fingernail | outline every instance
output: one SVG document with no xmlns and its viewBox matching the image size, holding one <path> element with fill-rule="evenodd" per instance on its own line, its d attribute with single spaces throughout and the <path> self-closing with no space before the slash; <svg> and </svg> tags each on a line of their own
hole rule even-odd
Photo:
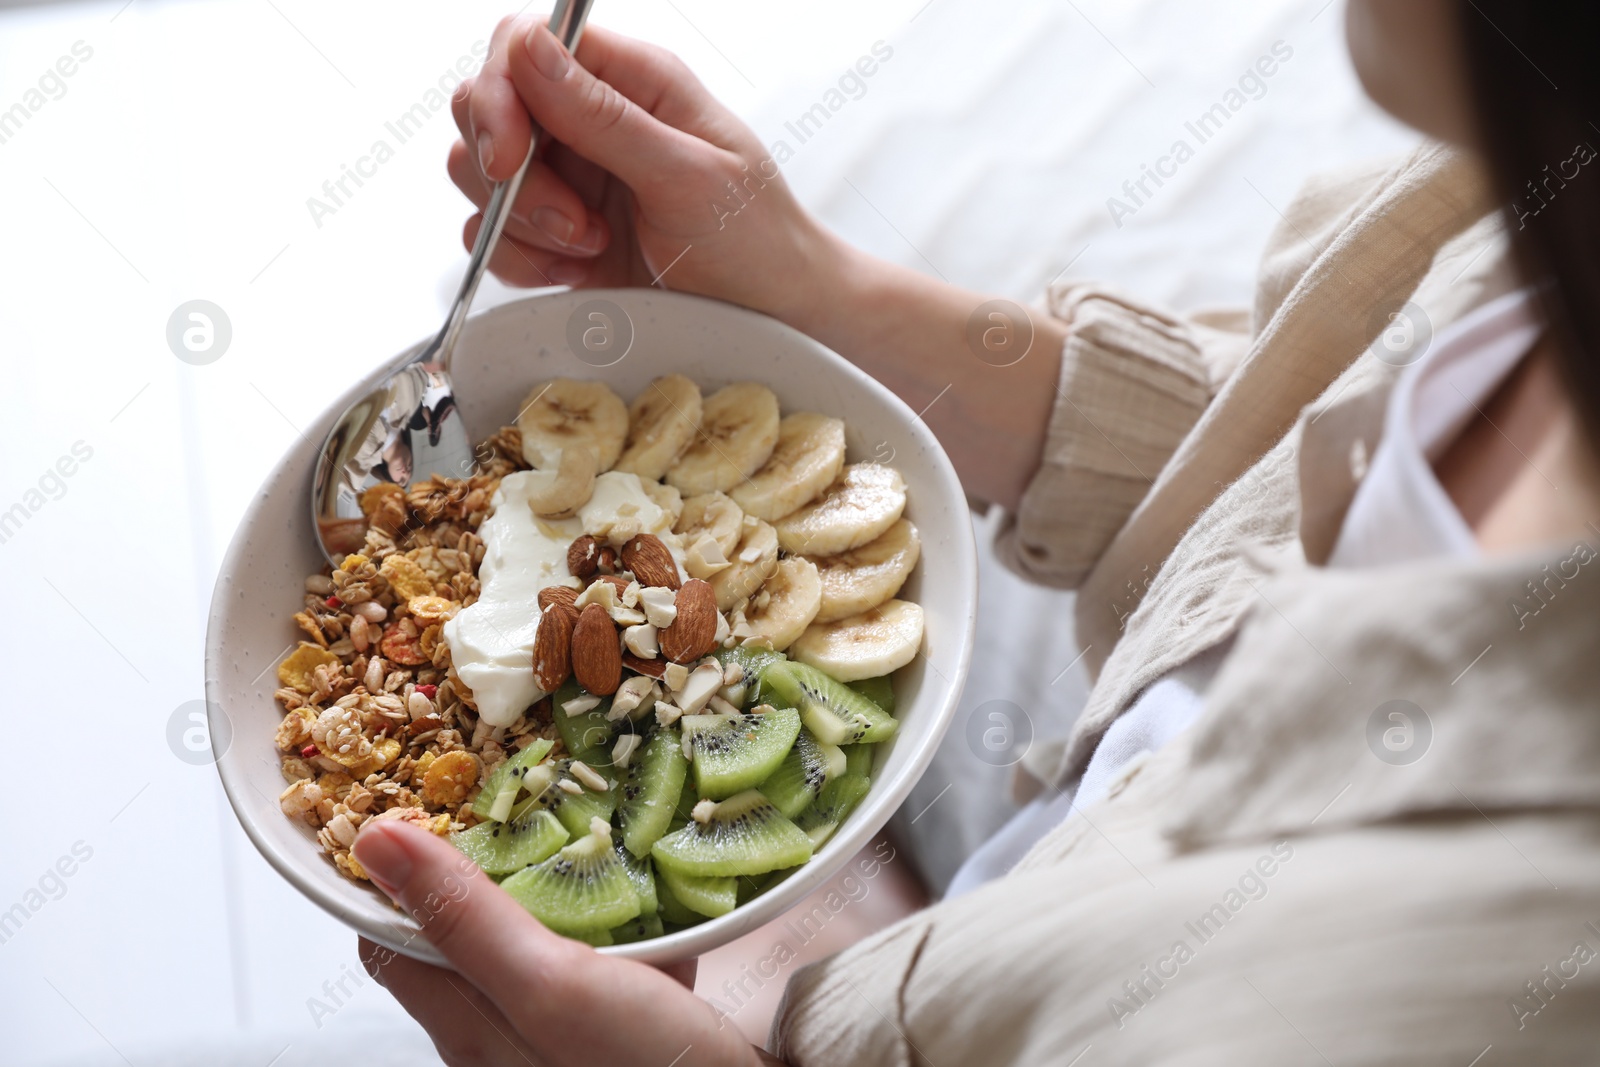
<svg viewBox="0 0 1600 1067">
<path fill-rule="evenodd" d="M 577 227 L 576 222 L 563 213 L 552 207 L 542 206 L 534 211 L 529 221 L 535 227 L 541 230 L 563 245 L 570 243 L 572 235 Z"/>
<path fill-rule="evenodd" d="M 494 159 L 494 150 L 492 137 L 488 131 L 483 131 L 478 134 L 477 143 L 481 169 L 487 175 L 488 170 Z"/>
<path fill-rule="evenodd" d="M 394 899 L 399 891 L 409 880 L 413 869 L 413 861 L 407 849 L 387 827 L 375 826 L 372 830 L 359 834 L 353 850 L 357 859 L 375 883 Z"/>
<path fill-rule="evenodd" d="M 541 24 L 535 27 L 527 36 L 526 44 L 535 67 L 541 75 L 552 81 L 559 80 L 564 76 L 568 68 L 567 53 L 546 26 Z"/>
<path fill-rule="evenodd" d="M 586 253 L 594 253 L 600 251 L 603 246 L 605 234 L 600 226 L 591 225 L 586 231 L 581 239 L 571 243 L 570 247 L 575 251 Z"/>
<path fill-rule="evenodd" d="M 548 275 L 555 284 L 570 286 L 576 286 L 582 283 L 587 277 L 588 269 L 585 265 L 566 261 L 558 261 L 549 268 Z"/>
</svg>

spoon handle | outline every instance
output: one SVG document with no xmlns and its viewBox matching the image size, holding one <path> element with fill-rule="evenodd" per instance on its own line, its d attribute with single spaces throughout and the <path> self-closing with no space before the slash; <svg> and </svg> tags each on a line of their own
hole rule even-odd
<svg viewBox="0 0 1600 1067">
<path fill-rule="evenodd" d="M 517 170 L 509 179 L 496 185 L 483 211 L 483 220 L 472 250 L 466 273 L 441 331 L 420 357 L 420 361 L 436 365 L 448 374 L 456 341 L 469 311 L 474 295 L 504 228 L 509 212 L 539 147 L 542 131 L 535 125 L 527 155 Z M 593 0 L 556 0 L 549 22 L 549 29 L 569 52 L 575 53 Z"/>
</svg>

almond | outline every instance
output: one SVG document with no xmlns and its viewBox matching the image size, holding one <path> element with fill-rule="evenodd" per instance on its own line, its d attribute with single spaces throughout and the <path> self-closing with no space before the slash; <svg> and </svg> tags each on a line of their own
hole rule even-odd
<svg viewBox="0 0 1600 1067">
<path fill-rule="evenodd" d="M 658 632 L 658 641 L 662 654 L 667 658 L 680 664 L 690 662 L 710 652 L 715 643 L 718 614 L 715 591 L 709 583 L 698 579 L 693 579 L 680 586 L 675 599 L 676 615 L 672 624 Z"/>
<path fill-rule="evenodd" d="M 613 574 L 617 568 L 618 556 L 616 550 L 607 545 L 600 548 L 597 560 L 599 570 L 607 574 Z"/>
<path fill-rule="evenodd" d="M 576 614 L 569 605 L 554 603 L 541 615 L 535 636 L 532 654 L 533 671 L 536 684 L 546 692 L 553 692 L 561 686 L 572 673 L 573 640 Z"/>
<path fill-rule="evenodd" d="M 585 579 L 596 573 L 599 567 L 600 544 L 594 536 L 585 534 L 572 542 L 567 553 L 567 564 L 569 572 L 576 578 Z"/>
<path fill-rule="evenodd" d="M 621 559 L 625 567 L 632 572 L 641 585 L 664 587 L 675 590 L 681 586 L 677 565 L 665 543 L 653 534 L 643 533 L 634 536 L 624 544 L 621 550 Z"/>
<path fill-rule="evenodd" d="M 622 663 L 618 631 L 604 606 L 591 603 L 584 608 L 571 634 L 570 656 L 572 673 L 580 684 L 591 694 L 601 696 L 613 694 L 620 683 Z"/>
<path fill-rule="evenodd" d="M 659 680 L 664 676 L 668 665 L 666 660 L 660 659 L 644 659 L 630 652 L 625 652 L 621 654 L 622 665 L 638 674 Z"/>
<path fill-rule="evenodd" d="M 575 602 L 578 596 L 578 591 L 564 586 L 555 585 L 544 588 L 537 594 L 537 603 L 542 612 L 554 603 L 561 603 L 570 608 L 575 608 Z"/>
</svg>

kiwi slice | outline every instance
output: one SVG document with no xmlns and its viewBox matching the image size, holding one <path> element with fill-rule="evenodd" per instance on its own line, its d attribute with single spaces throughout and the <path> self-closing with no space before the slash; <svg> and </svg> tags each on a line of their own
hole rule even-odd
<svg viewBox="0 0 1600 1067">
<path fill-rule="evenodd" d="M 737 879 L 731 876 L 719 877 L 703 877 L 683 874 L 663 866 L 660 870 L 660 880 L 668 889 L 676 901 L 689 910 L 707 917 L 715 917 L 731 912 L 737 903 Z"/>
<path fill-rule="evenodd" d="M 658 729 L 635 754 L 616 789 L 620 791 L 618 818 L 624 845 L 636 856 L 648 857 L 651 846 L 668 830 L 686 783 L 689 764 L 683 752 L 679 733 L 672 729 Z M 691 809 L 695 800 L 688 802 Z"/>
<path fill-rule="evenodd" d="M 600 930 L 576 931 L 568 935 L 575 940 L 582 941 L 594 947 L 606 947 L 615 944 L 615 938 L 610 930 Z"/>
<path fill-rule="evenodd" d="M 791 819 L 811 805 L 828 779 L 845 773 L 847 758 L 840 748 L 818 742 L 809 730 L 801 729 L 794 744 L 777 769 L 757 787 L 782 814 Z"/>
<path fill-rule="evenodd" d="M 847 773 L 826 783 L 814 804 L 795 819 L 795 824 L 812 841 L 814 848 L 819 848 L 858 805 L 870 790 L 870 779 L 863 775 Z"/>
<path fill-rule="evenodd" d="M 668 829 L 674 830 L 678 829 L 692 820 L 692 813 L 700 798 L 692 776 L 687 775 Z"/>
<path fill-rule="evenodd" d="M 592 696 L 575 681 L 570 679 L 551 697 L 553 722 L 569 755 L 597 769 L 611 766 L 614 735 L 617 725 L 605 719 L 611 703 L 609 698 L 602 698 L 594 708 L 571 715 L 564 710 L 564 704 L 575 700 Z"/>
<path fill-rule="evenodd" d="M 663 922 L 659 915 L 651 914 L 641 916 L 609 931 L 612 944 L 626 944 L 662 936 L 664 932 Z"/>
<path fill-rule="evenodd" d="M 813 846 L 810 838 L 771 804 L 758 790 L 750 789 L 715 805 L 704 822 L 695 819 L 683 828 L 668 834 L 656 843 L 651 851 L 659 867 L 697 876 L 755 875 L 805 862 L 811 857 Z"/>
<path fill-rule="evenodd" d="M 515 821 L 503 823 L 486 822 L 450 835 L 450 841 L 482 870 L 491 875 L 508 874 L 537 863 L 556 853 L 569 839 L 569 833 L 556 818 L 547 811 L 539 810 Z"/>
<path fill-rule="evenodd" d="M 658 917 L 665 922 L 681 927 L 694 925 L 705 921 L 705 916 L 689 908 L 675 897 L 665 882 L 661 867 L 656 865 L 657 894 L 658 902 Z"/>
<path fill-rule="evenodd" d="M 531 795 L 514 808 L 512 817 L 516 818 L 535 810 L 549 810 L 575 839 L 587 833 L 595 816 L 609 822 L 616 807 L 618 790 L 615 784 L 609 790 L 591 791 L 581 785 L 570 773 L 573 760 L 566 758 L 535 767 L 525 778 L 524 783 Z M 562 781 L 569 781 L 580 786 L 580 791 L 575 793 L 561 786 Z M 601 771 L 603 777 L 610 776 Z"/>
<path fill-rule="evenodd" d="M 679 720 L 683 735 L 689 745 L 697 790 L 703 798 L 722 799 L 755 786 L 770 776 L 783 761 L 795 741 L 800 729 L 800 714 L 790 707 L 759 714 L 685 716 Z"/>
<path fill-rule="evenodd" d="M 500 886 L 552 931 L 567 935 L 603 933 L 640 915 L 641 902 L 632 880 L 610 838 L 609 827 L 599 822 L 587 833 L 552 856 L 507 878 Z"/>
<path fill-rule="evenodd" d="M 656 914 L 659 905 L 652 863 L 648 856 L 638 857 L 618 843 L 616 847 L 620 858 L 639 896 L 640 902 L 640 915 L 649 916 Z"/>
<path fill-rule="evenodd" d="M 893 715 L 895 710 L 895 698 L 891 676 L 884 675 L 848 683 L 850 688 L 869 699 L 887 714 Z"/>
<path fill-rule="evenodd" d="M 875 746 L 867 743 L 842 746 L 846 758 L 845 767 L 845 773 L 861 775 L 868 778 L 872 774 L 875 755 Z"/>
<path fill-rule="evenodd" d="M 536 740 L 498 765 L 485 782 L 472 806 L 472 810 L 481 818 L 503 821 L 508 817 L 522 783 L 522 776 L 545 757 L 553 747 L 553 741 L 540 738 Z"/>
<path fill-rule="evenodd" d="M 819 740 L 836 745 L 883 741 L 893 735 L 899 724 L 870 700 L 814 667 L 787 660 L 770 664 L 763 670 L 762 683 L 786 706 L 798 708 L 803 722 Z"/>
<path fill-rule="evenodd" d="M 756 646 L 741 646 L 730 649 L 719 649 L 714 654 L 725 670 L 730 665 L 737 665 L 742 673 L 741 679 L 724 688 L 723 695 L 738 707 L 744 708 L 762 702 L 766 695 L 760 684 L 761 672 L 771 663 L 782 661 L 787 658 L 783 653 Z"/>
</svg>

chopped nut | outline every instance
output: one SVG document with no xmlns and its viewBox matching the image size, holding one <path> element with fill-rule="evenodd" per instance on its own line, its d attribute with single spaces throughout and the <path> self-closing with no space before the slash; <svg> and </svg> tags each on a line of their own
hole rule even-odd
<svg viewBox="0 0 1600 1067">
<path fill-rule="evenodd" d="M 659 652 L 656 627 L 649 623 L 628 626 L 623 632 L 623 642 L 628 651 L 642 659 L 655 659 Z"/>
<path fill-rule="evenodd" d="M 671 663 L 665 667 L 664 680 L 671 691 L 676 692 L 682 689 L 689 676 L 689 669 L 681 664 Z"/>
<path fill-rule="evenodd" d="M 417 721 L 433 714 L 435 708 L 433 702 L 419 691 L 413 691 L 407 700 L 407 710 L 411 721 Z"/>
<path fill-rule="evenodd" d="M 563 712 L 570 717 L 585 713 L 597 707 L 601 701 L 600 697 L 588 694 L 567 700 L 561 704 Z"/>
<path fill-rule="evenodd" d="M 677 702 L 685 714 L 696 714 L 702 710 L 722 686 L 722 670 L 719 664 L 701 664 L 695 668 L 678 694 Z"/>
<path fill-rule="evenodd" d="M 692 810 L 692 815 L 695 821 L 704 824 L 709 822 L 716 810 L 716 803 L 708 799 L 701 799 Z"/>
<path fill-rule="evenodd" d="M 654 680 L 642 675 L 637 675 L 629 678 L 620 685 L 613 698 L 612 704 L 606 715 L 607 719 L 611 721 L 619 720 L 641 706 L 655 694 L 657 688 Z"/>
<path fill-rule="evenodd" d="M 368 600 L 357 605 L 352 609 L 354 614 L 361 616 L 369 623 L 383 623 L 387 617 L 387 608 L 375 601 Z"/>
<path fill-rule="evenodd" d="M 581 760 L 574 760 L 570 766 L 570 773 L 587 788 L 596 792 L 604 792 L 611 788 L 612 784 Z"/>
<path fill-rule="evenodd" d="M 569 778 L 562 778 L 556 783 L 557 787 L 570 794 L 575 795 L 581 795 L 583 791 L 583 787 L 577 782 Z"/>
<path fill-rule="evenodd" d="M 638 602 L 650 624 L 659 629 L 672 625 L 677 613 L 675 592 L 664 587 L 649 587 L 641 590 Z"/>
<path fill-rule="evenodd" d="M 629 733 L 619 737 L 612 754 L 614 765 L 619 768 L 626 768 L 641 742 L 640 735 Z"/>
</svg>

